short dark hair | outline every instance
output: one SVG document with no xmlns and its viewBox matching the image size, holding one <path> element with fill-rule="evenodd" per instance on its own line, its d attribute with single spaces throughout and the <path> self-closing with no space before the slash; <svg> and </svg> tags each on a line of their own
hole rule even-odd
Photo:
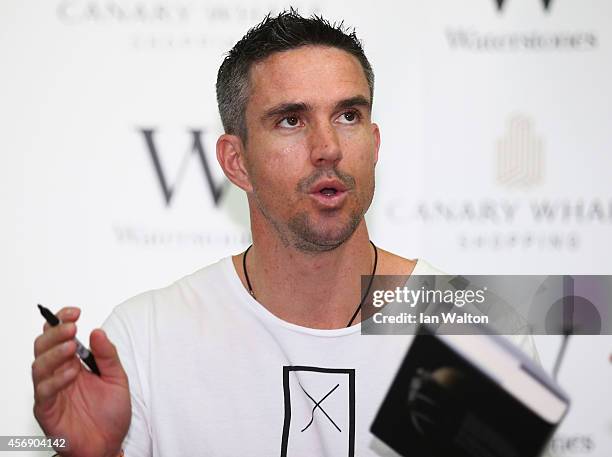
<svg viewBox="0 0 612 457">
<path fill-rule="evenodd" d="M 218 71 L 216 87 L 218 107 L 225 132 L 239 136 L 246 142 L 247 134 L 245 113 L 249 95 L 249 73 L 252 65 L 275 53 L 310 45 L 317 45 L 333 47 L 343 50 L 356 57 L 362 66 L 369 86 L 371 104 L 373 99 L 374 77 L 372 68 L 364 53 L 361 42 L 357 37 L 354 29 L 350 30 L 345 27 L 343 21 L 339 23 L 331 23 L 321 16 L 313 15 L 309 18 L 302 17 L 294 8 L 279 13 L 275 18 L 269 14 L 257 25 L 248 31 L 244 37 L 229 51 Z"/>
</svg>

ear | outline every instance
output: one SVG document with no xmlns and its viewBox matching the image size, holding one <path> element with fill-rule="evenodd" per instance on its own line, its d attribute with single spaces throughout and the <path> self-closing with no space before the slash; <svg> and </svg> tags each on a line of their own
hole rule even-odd
<svg viewBox="0 0 612 457">
<path fill-rule="evenodd" d="M 217 139 L 216 148 L 217 159 L 227 178 L 234 184 L 247 192 L 251 192 L 252 188 L 244 157 L 244 146 L 242 140 L 237 135 L 223 134 Z"/>
<path fill-rule="evenodd" d="M 377 163 L 378 159 L 378 155 L 381 143 L 380 132 L 378 125 L 376 123 L 372 123 L 372 132 L 374 140 L 375 151 L 375 164 Z"/>
</svg>

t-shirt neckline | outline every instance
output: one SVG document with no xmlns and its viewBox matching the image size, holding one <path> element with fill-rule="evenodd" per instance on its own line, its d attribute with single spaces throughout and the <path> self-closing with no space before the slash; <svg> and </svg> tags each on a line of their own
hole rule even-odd
<svg viewBox="0 0 612 457">
<path fill-rule="evenodd" d="M 235 268 L 232 259 L 232 255 L 224 258 L 220 261 L 223 271 L 234 294 L 245 307 L 259 317 L 273 324 L 278 325 L 295 332 L 322 337 L 339 337 L 356 333 L 361 330 L 361 322 L 355 324 L 350 327 L 334 329 L 317 329 L 298 325 L 286 321 L 277 316 L 252 297 L 244 287 Z M 417 258 L 417 263 L 414 268 L 412 274 L 417 270 L 421 261 Z"/>
</svg>

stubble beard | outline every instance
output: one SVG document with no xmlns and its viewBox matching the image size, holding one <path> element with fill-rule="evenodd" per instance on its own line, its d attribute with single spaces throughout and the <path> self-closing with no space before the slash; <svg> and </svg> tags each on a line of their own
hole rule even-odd
<svg viewBox="0 0 612 457">
<path fill-rule="evenodd" d="M 362 200 L 358 197 L 359 206 L 351 212 L 347 221 L 340 229 L 336 229 L 331 233 L 318 230 L 310 215 L 306 212 L 299 213 L 290 218 L 286 225 L 274 218 L 266 209 L 255 190 L 254 195 L 256 203 L 261 213 L 274 229 L 285 247 L 292 247 L 304 253 L 313 253 L 330 251 L 336 249 L 348 240 L 357 229 L 371 203 L 374 192 L 374 176 L 372 176 L 372 185 L 368 195 Z M 350 182 L 354 189 L 354 178 L 336 172 L 336 176 L 344 182 Z M 298 185 L 298 191 L 302 191 L 310 181 L 315 181 L 314 176 Z"/>
<path fill-rule="evenodd" d="M 293 235 L 293 246 L 297 249 L 303 252 L 323 252 L 335 249 L 348 240 L 354 233 L 363 218 L 363 212 L 358 210 L 351 213 L 347 222 L 339 230 L 335 230 L 333 235 L 327 234 L 317 230 L 308 213 L 300 213 L 290 219 L 287 226 Z"/>
</svg>

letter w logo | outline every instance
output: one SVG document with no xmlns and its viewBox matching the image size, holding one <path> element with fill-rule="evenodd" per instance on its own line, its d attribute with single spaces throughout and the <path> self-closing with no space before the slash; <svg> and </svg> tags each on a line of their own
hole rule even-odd
<svg viewBox="0 0 612 457">
<path fill-rule="evenodd" d="M 506 1 L 507 0 L 495 0 L 497 7 L 498 11 L 502 10 Z M 552 0 L 541 0 L 542 3 L 545 11 L 549 11 L 549 7 L 552 2 Z"/>
<path fill-rule="evenodd" d="M 169 207 L 173 198 L 175 191 L 183 178 L 192 154 L 197 156 L 203 168 L 204 175 L 215 206 L 218 206 L 221 198 L 226 188 L 227 182 L 225 179 L 219 184 L 215 184 L 205 153 L 201 138 L 202 134 L 202 130 L 191 130 L 192 140 L 192 149 L 185 154 L 179 168 L 174 184 L 169 184 L 162 167 L 161 163 L 154 140 L 155 129 L 140 129 L 151 157 L 160 185 L 166 206 Z"/>
</svg>

